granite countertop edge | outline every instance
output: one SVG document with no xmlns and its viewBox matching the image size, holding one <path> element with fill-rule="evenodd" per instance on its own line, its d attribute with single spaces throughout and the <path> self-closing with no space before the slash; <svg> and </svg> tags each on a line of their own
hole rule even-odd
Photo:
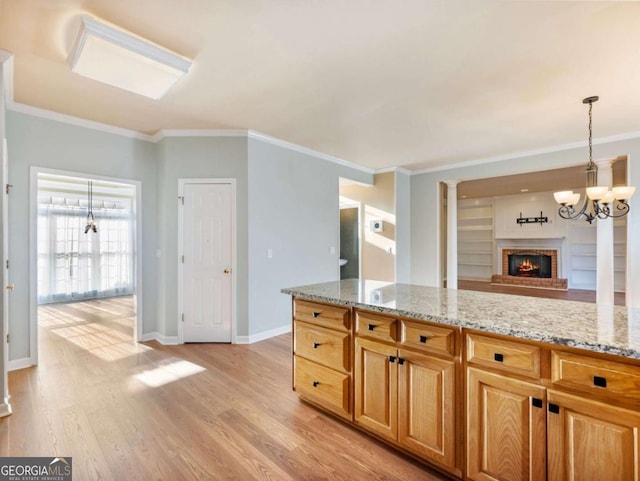
<svg viewBox="0 0 640 481">
<path fill-rule="evenodd" d="M 423 312 L 415 312 L 382 306 L 375 305 L 332 297 L 301 292 L 295 288 L 283 288 L 280 292 L 306 300 L 322 302 L 349 307 L 359 308 L 371 311 L 419 320 L 423 320 L 450 326 L 477 330 L 495 334 L 517 337 L 517 338 L 596 352 L 640 360 L 640 351 L 633 349 L 599 343 L 580 341 L 574 339 L 547 335 L 529 330 L 513 328 L 493 328 L 490 324 L 479 321 L 466 321 L 452 320 L 444 316 L 431 315 Z"/>
</svg>

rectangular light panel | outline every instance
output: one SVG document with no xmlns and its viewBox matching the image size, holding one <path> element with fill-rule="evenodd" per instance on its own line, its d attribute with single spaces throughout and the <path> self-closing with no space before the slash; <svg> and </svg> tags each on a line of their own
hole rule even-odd
<svg viewBox="0 0 640 481">
<path fill-rule="evenodd" d="M 138 94 L 154 99 L 159 99 L 188 71 L 191 65 L 190 61 L 169 51 L 128 33 L 97 21 L 89 16 L 82 16 L 82 24 L 75 44 L 69 57 L 69 63 L 73 72 L 98 81 Z"/>
</svg>

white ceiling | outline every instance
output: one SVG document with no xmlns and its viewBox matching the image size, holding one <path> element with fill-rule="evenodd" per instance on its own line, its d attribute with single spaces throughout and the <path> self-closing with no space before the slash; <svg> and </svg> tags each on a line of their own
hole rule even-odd
<svg viewBox="0 0 640 481">
<path fill-rule="evenodd" d="M 587 107 L 580 100 L 596 94 L 602 99 L 594 105 L 594 138 L 640 131 L 640 2 L 539 2 L 479 0 L 335 0 L 313 1 L 275 0 L 0 0 L 0 48 L 15 54 L 14 98 L 17 102 L 146 133 L 154 133 L 160 129 L 250 129 L 371 168 L 395 166 L 416 169 L 500 156 L 586 140 Z M 73 74 L 65 61 L 83 13 L 103 19 L 151 40 L 193 60 L 192 71 L 162 99 L 156 102 Z"/>
</svg>

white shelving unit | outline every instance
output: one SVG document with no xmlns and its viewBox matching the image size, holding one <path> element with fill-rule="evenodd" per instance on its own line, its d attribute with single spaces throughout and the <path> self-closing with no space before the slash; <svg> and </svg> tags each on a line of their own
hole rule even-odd
<svg viewBox="0 0 640 481">
<path fill-rule="evenodd" d="M 478 199 L 458 201 L 458 279 L 489 281 L 493 272 L 494 232 L 494 208 L 493 199 Z"/>
</svg>

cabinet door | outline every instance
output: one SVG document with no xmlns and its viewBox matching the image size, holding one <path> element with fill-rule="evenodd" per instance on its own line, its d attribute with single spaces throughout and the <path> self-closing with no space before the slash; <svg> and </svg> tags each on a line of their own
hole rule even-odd
<svg viewBox="0 0 640 481">
<path fill-rule="evenodd" d="M 640 449 L 639 445 L 640 413 L 555 391 L 548 391 L 548 425 L 549 481 L 628 481 L 640 479 Z"/>
<path fill-rule="evenodd" d="M 467 376 L 467 475 L 469 479 L 486 481 L 490 480 L 511 481 L 544 481 L 546 477 L 546 413 L 544 408 L 545 388 L 537 385 L 468 367 Z"/>
<path fill-rule="evenodd" d="M 396 347 L 365 339 L 355 338 L 355 371 L 354 375 L 355 389 L 355 422 L 373 432 L 395 441 L 397 437 L 397 351 Z"/>
<path fill-rule="evenodd" d="M 401 350 L 400 349 L 398 371 L 398 411 L 399 415 L 398 430 L 398 440 L 401 445 L 424 458 L 429 459 L 448 467 L 455 468 L 455 435 L 456 431 L 455 416 L 455 362 Z"/>
</svg>

